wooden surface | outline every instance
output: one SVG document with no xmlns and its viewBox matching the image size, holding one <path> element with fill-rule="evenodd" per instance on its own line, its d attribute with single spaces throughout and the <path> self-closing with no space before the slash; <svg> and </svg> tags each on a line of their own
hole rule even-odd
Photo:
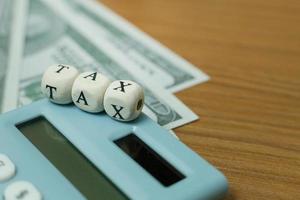
<svg viewBox="0 0 300 200">
<path fill-rule="evenodd" d="M 293 200 L 300 200 L 300 0 L 275 0 L 271 1 L 251 0 L 131 0 L 124 1 L 112 0 L 102 0 L 105 4 L 155 38 L 209 74 L 212 79 L 208 82 L 191 88 L 176 94 L 181 100 L 200 116 L 201 120 L 182 127 L 175 130 L 181 140 L 204 157 L 218 168 L 228 177 L 230 184 L 230 191 L 226 199 L 272 200 L 276 199 Z"/>
</svg>

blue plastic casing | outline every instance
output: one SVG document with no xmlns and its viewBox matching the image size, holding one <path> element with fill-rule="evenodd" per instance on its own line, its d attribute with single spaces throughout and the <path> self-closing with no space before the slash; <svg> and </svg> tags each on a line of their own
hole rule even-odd
<svg viewBox="0 0 300 200">
<path fill-rule="evenodd" d="M 18 180 L 25 180 L 34 184 L 41 192 L 45 200 L 49 199 L 80 200 L 85 198 L 51 163 L 16 127 L 16 125 L 30 120 L 42 115 L 53 125 L 84 155 L 103 173 L 110 179 L 115 186 L 125 194 L 128 198 L 140 200 L 145 199 L 164 199 L 180 200 L 182 199 L 213 200 L 222 198 L 226 193 L 228 185 L 225 176 L 181 142 L 168 133 L 168 131 L 158 125 L 143 114 L 136 120 L 125 123 L 116 121 L 112 119 L 104 113 L 96 114 L 92 114 L 81 111 L 73 105 L 58 105 L 51 103 L 46 99 L 44 99 L 7 113 L 0 115 L 0 153 L 5 154 L 13 161 L 17 168 L 16 176 L 7 182 L 0 182 L 0 196 L 8 185 Z M 186 177 L 180 181 L 166 188 L 118 147 L 113 141 L 131 133 L 134 133 L 157 153 L 182 173 Z"/>
</svg>

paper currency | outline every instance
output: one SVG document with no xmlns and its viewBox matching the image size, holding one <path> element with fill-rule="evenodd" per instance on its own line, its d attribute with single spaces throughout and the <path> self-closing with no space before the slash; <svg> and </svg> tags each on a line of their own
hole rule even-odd
<svg viewBox="0 0 300 200">
<path fill-rule="evenodd" d="M 3 108 L 2 109 L 4 94 L 5 76 L 7 71 L 9 67 L 8 66 L 9 62 L 8 60 L 9 56 L 11 29 L 12 20 L 13 16 L 13 2 L 8 0 L 0 0 L 0 112 L 1 112 Z"/>
<path fill-rule="evenodd" d="M 9 35 L 9 31 L 7 31 L 7 25 L 8 23 L 4 21 L 9 21 L 9 19 L 7 19 L 9 15 L 7 15 L 4 11 L 4 0 L 0 0 L 0 62 L 1 60 L 0 67 L 0 105 L 2 105 L 3 94 L 4 90 L 4 80 L 7 67 L 7 60 L 6 60 L 9 48 Z M 12 9 L 7 9 L 10 10 Z M 0 110 L 1 112 L 1 108 Z"/>
<path fill-rule="evenodd" d="M 26 10 L 26 6 L 27 0 L 17 1 L 19 0 L 0 0 L 0 112 L 4 112 L 14 108 L 17 99 L 18 75 L 18 71 L 21 61 L 23 48 L 24 24 L 24 18 Z"/>
<path fill-rule="evenodd" d="M 63 2 L 67 3 L 69 7 L 73 9 L 74 17 L 84 19 L 86 24 L 89 23 L 93 23 L 93 30 L 95 34 L 103 40 L 107 41 L 124 54 L 129 59 L 139 67 L 136 70 L 140 70 L 145 78 L 153 80 L 172 92 L 175 92 L 208 80 L 208 76 L 197 68 L 168 49 L 138 29 L 123 18 L 119 16 L 99 2 L 95 2 L 90 0 L 64 0 Z"/>
<path fill-rule="evenodd" d="M 136 65 L 128 60 L 120 53 L 107 43 L 102 43 L 85 25 L 73 18 L 73 14 L 69 13 L 67 8 L 57 1 L 47 0 L 43 1 L 35 0 L 30 0 L 29 12 L 27 23 L 25 48 L 20 79 L 19 104 L 21 105 L 26 104 L 41 98 L 40 83 L 41 76 L 46 67 L 54 63 L 65 63 L 76 66 L 82 70 L 97 70 L 109 76 L 113 79 L 129 79 L 139 82 L 145 89 L 145 106 L 143 111 L 150 117 L 163 126 L 170 129 L 184 124 L 197 119 L 197 116 L 176 98 L 171 94 L 158 85 L 145 79 L 140 73 L 135 71 L 134 68 L 128 69 L 124 66 L 131 66 Z"/>
</svg>

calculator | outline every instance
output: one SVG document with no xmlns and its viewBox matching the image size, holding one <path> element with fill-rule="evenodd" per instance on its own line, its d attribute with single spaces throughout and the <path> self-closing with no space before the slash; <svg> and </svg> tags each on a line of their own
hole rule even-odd
<svg viewBox="0 0 300 200">
<path fill-rule="evenodd" d="M 143 114 L 135 120 L 130 122 L 120 122 L 114 120 L 104 113 L 93 114 L 82 111 L 72 104 L 68 105 L 60 105 L 51 103 L 46 98 L 0 116 L 0 195 L 6 200 L 85 200 L 112 200 L 116 199 L 159 200 L 188 200 L 192 199 L 203 200 L 212 200 L 221 199 L 226 193 L 228 186 L 227 181 L 223 174 L 156 123 Z"/>
</svg>

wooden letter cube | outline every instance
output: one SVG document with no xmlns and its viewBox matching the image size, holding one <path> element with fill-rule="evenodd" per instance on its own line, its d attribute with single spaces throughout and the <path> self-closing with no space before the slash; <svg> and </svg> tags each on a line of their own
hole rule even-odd
<svg viewBox="0 0 300 200">
<path fill-rule="evenodd" d="M 107 114 L 113 118 L 120 121 L 130 121 L 136 119 L 140 114 L 142 110 L 144 102 L 144 95 L 143 88 L 138 84 L 132 81 L 128 80 L 119 80 L 112 82 L 105 92 L 104 101 L 104 108 Z"/>
<path fill-rule="evenodd" d="M 103 104 L 103 100 L 105 92 L 107 88 L 111 82 L 109 79 L 100 73 L 96 72 L 84 72 L 78 76 L 74 82 L 72 90 L 72 98 L 75 105 L 81 109 L 85 111 L 95 113 L 100 112 L 104 110 Z"/>
<path fill-rule="evenodd" d="M 43 75 L 41 83 L 41 89 L 44 95 L 48 97 L 52 102 L 60 104 L 67 104 L 72 102 L 71 92 L 73 83 L 75 79 L 78 75 L 79 73 L 77 69 L 75 67 L 67 65 L 58 64 L 56 65 L 52 65 L 47 69 Z"/>
</svg>

